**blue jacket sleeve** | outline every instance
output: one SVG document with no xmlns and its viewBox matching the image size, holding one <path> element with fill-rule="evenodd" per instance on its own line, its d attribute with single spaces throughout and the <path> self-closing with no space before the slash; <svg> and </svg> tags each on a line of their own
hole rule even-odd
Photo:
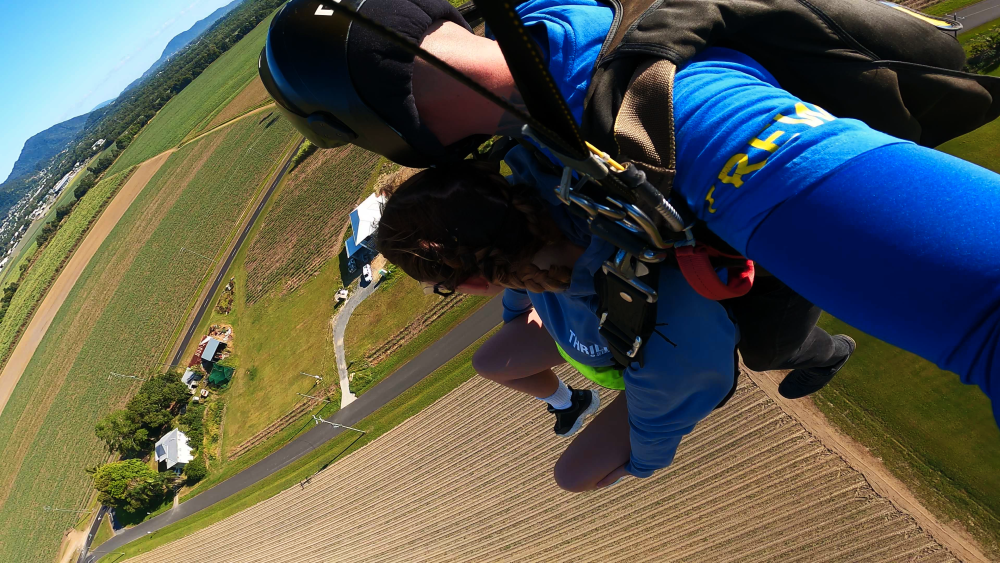
<svg viewBox="0 0 1000 563">
<path fill-rule="evenodd" d="M 533 307 L 529 298 L 525 290 L 513 289 L 509 288 L 504 290 L 502 298 L 502 302 L 504 310 L 502 317 L 505 324 L 517 317 L 531 310 Z"/>
<path fill-rule="evenodd" d="M 648 477 L 656 470 L 670 465 L 683 436 L 691 432 L 699 421 L 708 416 L 733 387 L 735 374 L 735 346 L 738 339 L 736 330 L 723 305 L 696 295 L 677 269 L 662 269 L 659 287 L 656 330 L 646 345 L 644 366 L 634 364 L 624 371 L 625 390 L 629 416 L 631 455 L 625 470 L 638 477 Z"/>
<path fill-rule="evenodd" d="M 1000 220 L 1000 175 L 959 159 L 876 132 L 859 121 L 838 118 L 776 87 L 772 78 L 750 59 L 731 52 L 716 53 L 716 60 L 696 62 L 678 73 L 675 92 L 678 154 L 677 190 L 714 232 L 822 308 L 870 334 L 915 353 L 960 376 L 963 382 L 978 385 L 993 401 L 995 415 L 1000 401 Z"/>
</svg>

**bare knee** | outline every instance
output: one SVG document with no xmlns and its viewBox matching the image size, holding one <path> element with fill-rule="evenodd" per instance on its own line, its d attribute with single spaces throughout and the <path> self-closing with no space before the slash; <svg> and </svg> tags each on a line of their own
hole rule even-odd
<svg viewBox="0 0 1000 563">
<path fill-rule="evenodd" d="M 577 493 L 589 491 L 595 489 L 596 481 L 578 466 L 570 463 L 564 455 L 557 462 L 554 469 L 554 478 L 558 486 L 562 489 L 569 492 Z"/>
<path fill-rule="evenodd" d="M 477 349 L 472 358 L 472 364 L 475 371 L 481 376 L 487 379 L 494 380 L 501 377 L 504 372 L 502 363 L 492 349 L 487 343 Z"/>
</svg>

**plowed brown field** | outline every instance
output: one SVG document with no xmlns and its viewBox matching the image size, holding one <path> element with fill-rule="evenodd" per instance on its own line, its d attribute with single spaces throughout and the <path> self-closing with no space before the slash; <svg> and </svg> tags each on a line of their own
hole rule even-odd
<svg viewBox="0 0 1000 563">
<path fill-rule="evenodd" d="M 579 495 L 562 492 L 553 483 L 551 468 L 567 443 L 551 434 L 551 416 L 537 403 L 476 377 L 380 439 L 315 476 L 308 485 L 293 488 L 192 535 L 131 560 L 155 562 L 198 560 L 202 563 L 230 561 L 602 561 L 745 561 L 749 562 L 892 561 L 946 562 L 958 560 L 906 515 L 872 489 L 864 477 L 816 439 L 745 376 L 736 395 L 728 405 L 708 418 L 683 442 L 673 466 L 646 480 L 628 479 L 610 489 Z"/>
</svg>

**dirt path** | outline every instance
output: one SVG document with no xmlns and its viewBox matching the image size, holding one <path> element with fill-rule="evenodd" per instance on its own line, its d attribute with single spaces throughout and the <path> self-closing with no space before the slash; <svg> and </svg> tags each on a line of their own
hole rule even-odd
<svg viewBox="0 0 1000 563">
<path fill-rule="evenodd" d="M 874 490 L 915 519 L 921 527 L 965 562 L 986 563 L 990 561 L 968 535 L 943 523 L 927 510 L 902 482 L 895 478 L 882 463 L 871 454 L 869 450 L 835 428 L 810 400 L 789 400 L 780 396 L 777 389 L 778 384 L 787 372 L 777 371 L 758 373 L 746 370 L 753 380 L 781 409 L 801 423 L 812 435 L 842 458 L 853 468 L 863 474 Z"/>
<path fill-rule="evenodd" d="M 188 140 L 183 141 L 177 148 L 183 147 L 219 130 L 227 127 L 243 119 L 266 110 L 275 111 L 276 103 L 271 103 L 246 113 L 223 123 Z"/>
<path fill-rule="evenodd" d="M 106 238 L 148 182 L 174 151 L 169 150 L 141 164 L 103 212 L 58 276 L 42 301 L 0 375 L 0 414 L 4 408 L 20 378 L 58 311 L 93 256 Z"/>
<path fill-rule="evenodd" d="M 66 534 L 60 549 L 58 559 L 58 563 L 72 563 L 84 545 L 87 535 L 86 531 L 72 530 Z"/>
</svg>

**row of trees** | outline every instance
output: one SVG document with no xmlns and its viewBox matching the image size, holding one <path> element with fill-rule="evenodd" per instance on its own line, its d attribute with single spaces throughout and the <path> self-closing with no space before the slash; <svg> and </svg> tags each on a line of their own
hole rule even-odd
<svg viewBox="0 0 1000 563">
<path fill-rule="evenodd" d="M 87 469 L 94 477 L 94 486 L 99 494 L 99 501 L 106 505 L 135 512 L 162 503 L 172 486 L 179 485 L 181 481 L 171 470 L 160 474 L 140 459 L 149 452 L 155 440 L 167 432 L 176 417 L 180 428 L 188 438 L 190 447 L 197 450 L 203 441 L 204 433 L 203 427 L 204 405 L 190 405 L 184 413 L 177 416 L 190 397 L 188 389 L 174 374 L 167 373 L 158 375 L 143 383 L 138 392 L 123 409 L 110 413 L 98 421 L 95 427 L 96 436 L 104 442 L 110 453 L 118 455 L 125 459 Z M 208 470 L 200 454 L 183 468 L 186 482 L 192 484 L 204 478 Z"/>
<path fill-rule="evenodd" d="M 190 396 L 188 389 L 174 374 L 160 374 L 143 383 L 138 392 L 126 405 L 124 409 L 112 412 L 98 421 L 95 428 L 96 436 L 104 442 L 110 453 L 128 457 L 139 455 L 149 450 L 152 441 L 158 438 L 175 417 L 181 406 L 185 404 Z"/>
</svg>

